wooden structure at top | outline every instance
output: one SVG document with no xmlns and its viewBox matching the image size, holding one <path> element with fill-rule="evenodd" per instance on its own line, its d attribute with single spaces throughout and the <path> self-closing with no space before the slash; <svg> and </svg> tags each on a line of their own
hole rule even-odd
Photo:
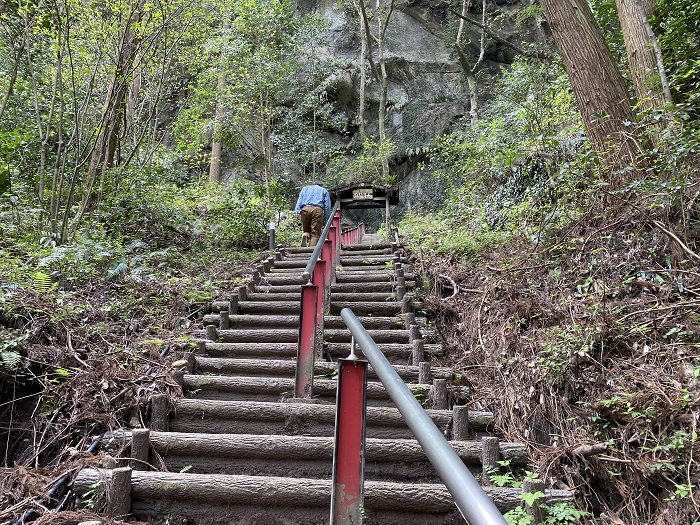
<svg viewBox="0 0 700 525">
<path fill-rule="evenodd" d="M 397 186 L 381 187 L 375 186 L 370 182 L 359 182 L 351 185 L 333 190 L 330 192 L 335 200 L 340 200 L 340 209 L 357 209 L 380 208 L 388 209 L 390 205 L 395 205 L 399 203 L 399 191 Z"/>
<path fill-rule="evenodd" d="M 373 185 L 371 182 L 358 182 L 351 185 L 334 190 L 330 192 L 334 200 L 340 200 L 340 210 L 349 209 L 365 209 L 376 208 L 385 210 L 385 225 L 388 232 L 390 223 L 390 213 L 389 206 L 399 204 L 399 191 L 397 186 L 382 187 Z"/>
</svg>

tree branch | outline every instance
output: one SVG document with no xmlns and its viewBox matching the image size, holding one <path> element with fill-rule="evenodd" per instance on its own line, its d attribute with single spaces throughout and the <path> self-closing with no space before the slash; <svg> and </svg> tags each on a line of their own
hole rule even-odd
<svg viewBox="0 0 700 525">
<path fill-rule="evenodd" d="M 372 49 L 371 45 L 372 37 L 371 31 L 369 27 L 368 19 L 366 11 L 364 4 L 364 0 L 356 0 L 358 1 L 362 18 L 365 29 L 368 50 L 367 55 L 368 60 L 370 64 L 370 68 L 375 79 L 375 80 L 379 81 L 380 77 L 375 64 L 372 57 Z"/>
<path fill-rule="evenodd" d="M 538 53 L 533 53 L 522 47 L 508 41 L 490 29 L 487 25 L 480 22 L 458 12 L 450 8 L 448 11 L 458 17 L 481 29 L 495 41 L 512 49 L 522 55 L 534 58 L 541 58 Z"/>
</svg>

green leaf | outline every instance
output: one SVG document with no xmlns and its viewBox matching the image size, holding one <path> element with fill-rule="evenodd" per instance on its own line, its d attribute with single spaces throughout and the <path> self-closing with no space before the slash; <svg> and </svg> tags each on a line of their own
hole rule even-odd
<svg viewBox="0 0 700 525">
<path fill-rule="evenodd" d="M 521 493 L 518 497 L 525 502 L 529 506 L 533 505 L 536 501 L 545 497 L 545 493 L 538 491 L 534 493 L 526 492 Z"/>
</svg>

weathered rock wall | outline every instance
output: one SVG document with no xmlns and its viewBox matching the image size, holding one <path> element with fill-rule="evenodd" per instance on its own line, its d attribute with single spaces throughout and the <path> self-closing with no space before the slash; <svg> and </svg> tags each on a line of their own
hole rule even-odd
<svg viewBox="0 0 700 525">
<path fill-rule="evenodd" d="M 402 187 L 402 208 L 430 207 L 433 200 L 440 199 L 439 186 L 426 180 L 426 172 L 415 172 L 408 151 L 431 146 L 434 137 L 450 130 L 470 109 L 468 88 L 454 49 L 458 18 L 447 11 L 447 4 L 434 0 L 419 0 L 396 5 L 386 32 L 386 63 L 389 80 L 387 130 L 398 149 L 391 169 Z M 356 121 L 359 101 L 359 20 L 349 2 L 325 0 L 300 0 L 297 7 L 300 13 L 317 13 L 327 24 L 328 53 L 340 60 L 341 66 L 328 88 L 331 99 L 336 101 L 337 110 L 344 112 L 350 121 Z M 548 37 L 546 27 L 535 19 L 523 28 L 515 23 L 515 13 L 531 4 L 532 0 L 502 0 L 496 2 L 489 14 L 489 25 L 504 38 L 520 45 L 523 41 L 540 42 Z M 515 54 L 514 49 L 488 38 L 482 77 L 487 80 L 513 61 Z M 370 82 L 366 94 L 367 133 L 376 135 L 379 97 L 379 82 Z M 467 23 L 464 28 L 463 42 L 469 42 L 465 50 L 475 63 L 479 53 L 480 29 Z M 476 11 L 470 13 L 471 18 L 480 18 L 480 2 L 474 2 Z M 480 95 L 482 101 L 489 97 L 488 90 L 482 89 Z"/>
</svg>

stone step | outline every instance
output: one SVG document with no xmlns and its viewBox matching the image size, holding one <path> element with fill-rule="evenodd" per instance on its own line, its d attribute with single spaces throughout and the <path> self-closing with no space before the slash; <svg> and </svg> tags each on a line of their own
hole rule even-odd
<svg viewBox="0 0 700 525">
<path fill-rule="evenodd" d="M 333 436 L 335 420 L 335 403 L 311 402 L 304 400 L 289 400 L 285 402 L 235 401 L 209 400 L 182 398 L 174 401 L 169 421 L 169 432 L 185 432 L 229 434 L 290 435 Z M 392 407 L 368 406 L 366 416 L 367 438 L 398 439 L 413 439 L 413 435 L 397 409 Z M 447 438 L 452 436 L 453 411 L 428 409 L 426 413 Z M 469 412 L 469 430 L 477 434 L 487 432 L 493 424 L 493 414 L 489 412 L 476 412 Z"/>
<path fill-rule="evenodd" d="M 294 396 L 294 378 L 232 376 L 202 375 L 195 375 L 185 374 L 184 379 L 184 389 L 189 398 L 235 401 L 256 401 L 277 402 Z M 314 379 L 313 386 L 313 393 L 314 399 L 334 402 L 336 398 L 337 380 L 320 379 Z M 380 404 L 384 406 L 392 404 L 384 386 L 380 382 L 367 381 L 367 405 L 376 405 Z M 429 395 L 430 385 L 408 384 L 409 389 L 418 399 L 427 400 Z"/>
<path fill-rule="evenodd" d="M 149 432 L 151 448 L 164 460 L 168 470 L 176 472 L 188 467 L 189 473 L 201 473 L 298 477 L 331 478 L 334 443 L 334 437 L 288 436 L 268 436 L 237 434 L 216 434 Z M 365 480 L 440 483 L 440 479 L 417 441 L 413 439 L 367 439 L 365 449 Z M 450 441 L 451 446 L 477 479 L 482 475 L 482 441 Z M 524 466 L 528 463 L 525 445 L 518 443 L 499 442 L 499 457 L 513 466 Z M 110 452 L 117 453 L 131 444 L 131 432 L 117 431 L 103 437 L 103 441 Z"/>
<path fill-rule="evenodd" d="M 328 525 L 332 481 L 306 478 L 136 471 L 131 472 L 130 519 L 147 519 L 171 515 L 194 525 L 220 524 L 225 515 L 225 522 L 241 525 L 292 523 L 306 525 Z M 446 488 L 440 484 L 409 484 L 375 481 L 367 481 L 364 486 L 364 500 L 363 511 L 367 523 L 380 523 L 384 525 L 442 525 L 446 523 L 465 524 Z M 97 483 L 109 481 L 110 470 L 87 468 L 80 471 L 74 482 L 74 492 L 78 494 L 88 493 Z M 505 512 L 521 504 L 521 489 L 488 487 L 487 492 L 501 512 Z M 569 501 L 572 493 L 559 490 L 547 490 L 545 502 Z"/>
<path fill-rule="evenodd" d="M 291 359 L 286 360 L 264 359 L 216 358 L 212 357 L 196 356 L 195 369 L 206 374 L 221 374 L 257 377 L 261 376 L 274 377 L 295 377 L 296 369 L 296 361 Z M 337 371 L 338 363 L 327 361 L 315 361 L 314 366 L 314 375 L 331 377 Z M 418 367 L 409 365 L 394 365 L 394 369 L 403 380 L 417 382 L 419 377 Z M 451 369 L 442 367 L 431 367 L 431 378 L 442 379 L 453 379 L 454 375 Z M 368 378 L 376 379 L 376 374 L 371 366 L 368 369 Z"/>
</svg>

